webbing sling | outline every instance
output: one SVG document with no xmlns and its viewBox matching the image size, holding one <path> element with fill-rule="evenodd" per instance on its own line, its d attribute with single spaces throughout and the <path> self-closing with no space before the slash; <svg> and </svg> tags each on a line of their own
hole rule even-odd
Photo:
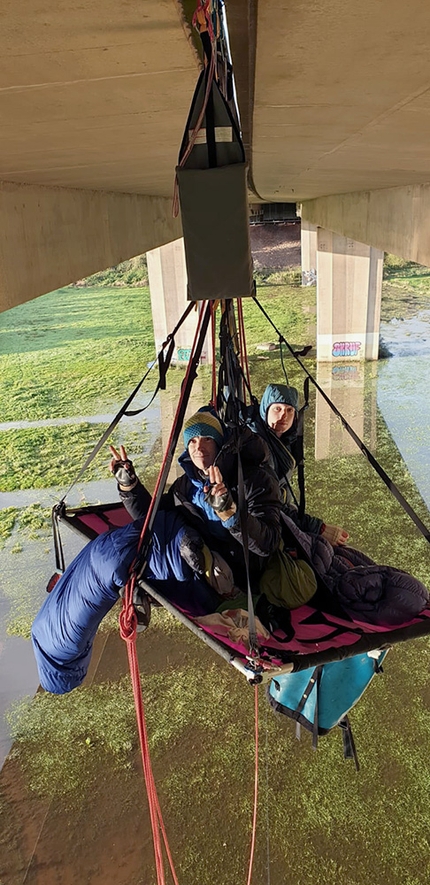
<svg viewBox="0 0 430 885">
<path fill-rule="evenodd" d="M 159 379 L 153 395 L 149 401 L 145 406 L 138 410 L 128 411 L 128 407 L 136 395 L 152 369 L 155 363 L 152 363 L 145 374 L 135 387 L 97 443 L 86 460 L 84 464 L 68 489 L 61 499 L 58 506 L 62 504 L 70 493 L 71 490 L 84 473 L 87 468 L 115 428 L 123 416 L 134 416 L 146 410 L 153 401 L 158 391 L 166 389 L 166 376 L 173 354 L 175 346 L 174 336 L 184 321 L 195 305 L 191 302 L 187 307 L 174 329 L 167 337 L 165 341 L 162 345 L 158 355 Z M 166 356 L 164 356 L 164 349 L 168 347 Z"/>
<path fill-rule="evenodd" d="M 314 716 L 311 729 L 313 737 L 312 743 L 313 749 L 317 749 L 318 741 L 318 727 L 319 705 L 319 690 L 322 672 L 322 666 L 317 665 L 312 673 L 308 683 L 294 712 L 299 717 L 300 717 L 312 691 L 316 691 L 315 698 Z M 300 722 L 298 717 L 296 723 L 296 737 L 300 740 Z"/>
<path fill-rule="evenodd" d="M 305 490 L 304 467 L 304 412 L 309 408 L 309 377 L 304 380 L 304 404 L 298 413 L 297 422 L 297 436 L 295 442 L 295 448 L 299 494 L 298 516 L 301 520 L 305 513 Z"/>
<path fill-rule="evenodd" d="M 280 342 L 284 343 L 292 355 L 332 410 L 340 420 L 344 428 L 349 434 L 393 495 L 414 523 L 426 540 L 430 543 L 430 531 L 412 507 L 404 497 L 394 482 L 389 476 L 346 420 L 315 379 L 302 362 L 297 354 L 289 344 L 273 322 L 263 307 L 254 295 L 253 299 L 266 318 L 278 335 Z"/>
<path fill-rule="evenodd" d="M 193 383 L 197 375 L 197 371 L 211 316 L 211 307 L 210 302 L 206 302 L 201 312 L 193 346 L 185 377 L 181 387 L 180 397 L 163 461 L 149 508 L 142 530 L 138 546 L 138 556 L 133 567 L 133 572 L 138 578 L 145 569 L 147 551 L 150 540 L 150 534 L 171 467 L 174 454 L 182 427 Z"/>
</svg>

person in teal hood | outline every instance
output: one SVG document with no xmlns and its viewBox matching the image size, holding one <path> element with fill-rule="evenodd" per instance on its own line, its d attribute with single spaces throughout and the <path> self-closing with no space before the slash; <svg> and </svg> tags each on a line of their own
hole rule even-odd
<svg viewBox="0 0 430 885">
<path fill-rule="evenodd" d="M 304 514 L 299 523 L 295 515 L 295 508 L 291 485 L 291 480 L 296 464 L 296 448 L 299 402 L 299 396 L 296 388 L 282 383 L 273 383 L 267 385 L 260 402 L 258 418 L 253 427 L 256 432 L 263 436 L 270 448 L 275 472 L 279 479 L 284 501 L 284 506 L 288 516 L 298 523 L 302 530 L 315 534 L 320 534 L 334 546 L 344 544 L 348 541 L 349 535 L 341 526 L 327 524 L 317 517 Z"/>
</svg>

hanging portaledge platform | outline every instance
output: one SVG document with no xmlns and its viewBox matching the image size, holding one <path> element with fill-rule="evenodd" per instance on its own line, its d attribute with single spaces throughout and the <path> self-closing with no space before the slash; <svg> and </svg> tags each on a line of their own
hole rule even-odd
<svg viewBox="0 0 430 885">
<path fill-rule="evenodd" d="M 247 166 L 241 137 L 235 121 L 225 100 L 207 66 L 199 78 L 186 127 L 176 170 L 178 185 L 188 279 L 188 299 L 194 301 L 245 297 L 253 294 L 252 260 L 250 242 L 247 185 Z"/>
<path fill-rule="evenodd" d="M 290 636 L 272 636 L 260 644 L 260 656 L 265 668 L 258 681 L 268 682 L 275 676 L 283 673 L 296 672 L 378 649 L 386 649 L 395 644 L 430 634 L 430 605 L 409 622 L 393 627 L 383 627 L 354 621 L 347 615 L 342 617 L 318 610 L 309 605 L 304 605 L 290 612 L 291 626 Z M 192 614 L 165 599 L 151 584 L 141 580 L 141 584 L 155 599 L 216 652 L 246 676 L 249 681 L 254 676 L 249 667 L 248 650 L 242 643 L 231 639 L 224 627 L 208 626 L 198 626 Z M 56 519 L 68 525 L 81 535 L 91 540 L 107 530 L 128 524 L 131 520 L 121 501 L 110 504 L 71 508 L 63 507 L 56 515 Z"/>
</svg>

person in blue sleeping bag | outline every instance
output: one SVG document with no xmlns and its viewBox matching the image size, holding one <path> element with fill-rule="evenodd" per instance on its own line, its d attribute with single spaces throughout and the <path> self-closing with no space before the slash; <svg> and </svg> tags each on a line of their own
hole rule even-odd
<svg viewBox="0 0 430 885">
<path fill-rule="evenodd" d="M 128 580 L 130 567 L 135 558 L 143 521 L 142 517 L 123 527 L 104 533 L 88 543 L 69 565 L 45 600 L 33 623 L 31 635 L 41 686 L 47 691 L 58 694 L 67 693 L 81 684 L 88 670 L 95 634 L 102 619 L 118 600 L 121 590 Z M 180 553 L 189 554 L 190 547 L 202 548 L 202 543 L 196 532 L 186 525 L 180 514 L 170 511 L 159 511 L 155 517 L 147 562 L 142 577 L 153 585 L 164 597 L 192 615 L 201 615 L 215 610 L 220 601 L 219 596 L 202 574 L 196 574 Z"/>
</svg>

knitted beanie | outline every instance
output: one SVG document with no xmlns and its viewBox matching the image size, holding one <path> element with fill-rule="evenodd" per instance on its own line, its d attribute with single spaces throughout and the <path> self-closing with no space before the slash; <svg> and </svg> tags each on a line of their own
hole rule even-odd
<svg viewBox="0 0 430 885">
<path fill-rule="evenodd" d="M 222 426 L 218 418 L 210 410 L 203 410 L 197 412 L 185 421 L 183 435 L 185 448 L 187 448 L 191 439 L 195 437 L 208 437 L 214 439 L 220 449 L 224 442 L 223 431 Z"/>
</svg>

